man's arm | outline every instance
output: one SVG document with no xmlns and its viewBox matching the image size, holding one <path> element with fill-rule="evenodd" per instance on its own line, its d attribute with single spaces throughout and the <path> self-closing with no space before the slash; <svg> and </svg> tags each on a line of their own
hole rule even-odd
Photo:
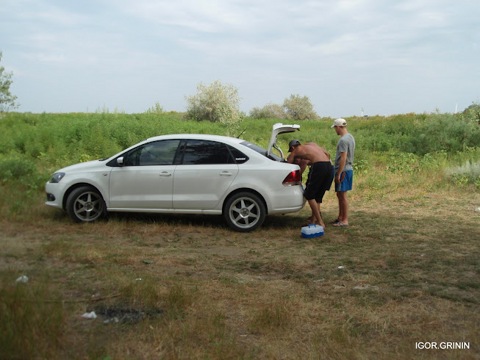
<svg viewBox="0 0 480 360">
<path fill-rule="evenodd" d="M 347 156 L 347 152 L 341 152 L 340 154 L 339 165 L 338 169 L 335 175 L 335 183 L 340 183 L 341 181 L 341 175 L 344 170 L 346 162 Z"/>
<path fill-rule="evenodd" d="M 294 163 L 296 155 L 295 157 L 295 151 L 292 151 L 288 156 L 286 160 L 289 163 Z"/>
</svg>

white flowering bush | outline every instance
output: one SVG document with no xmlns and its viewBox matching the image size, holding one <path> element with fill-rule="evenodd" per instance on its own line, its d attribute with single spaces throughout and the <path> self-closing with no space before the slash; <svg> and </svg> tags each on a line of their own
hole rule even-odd
<svg viewBox="0 0 480 360">
<path fill-rule="evenodd" d="M 220 81 L 216 81 L 209 85 L 199 84 L 197 87 L 197 94 L 186 98 L 187 102 L 187 111 L 186 116 L 190 119 L 199 121 L 206 120 L 213 122 L 217 122 L 228 125 L 233 124 L 241 120 L 241 113 L 239 109 L 239 104 L 240 100 L 237 89 L 231 85 L 223 85 Z"/>
<path fill-rule="evenodd" d="M 261 108 L 255 107 L 257 108 L 253 108 L 250 112 L 250 117 L 254 118 L 255 119 L 286 119 L 287 115 L 282 105 L 281 105 L 270 103 Z"/>
<path fill-rule="evenodd" d="M 480 189 L 480 162 L 475 162 L 467 161 L 464 165 L 447 169 L 445 172 L 448 178 L 456 184 L 459 185 L 473 184 Z"/>
</svg>

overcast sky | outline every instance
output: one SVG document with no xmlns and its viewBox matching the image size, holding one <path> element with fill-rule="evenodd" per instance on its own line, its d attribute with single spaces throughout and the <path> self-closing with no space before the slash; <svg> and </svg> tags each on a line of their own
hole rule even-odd
<svg viewBox="0 0 480 360">
<path fill-rule="evenodd" d="M 409 113 L 454 112 L 480 101 L 480 1 L 475 0 L 136 0 L 0 0 L 0 51 L 4 53 L 1 63 L 13 76 L 12 93 L 16 95 L 22 112 L 87 112 L 104 111 L 143 112 L 158 103 L 167 111 L 186 111 L 186 96 L 196 95 L 198 83 L 209 84 L 217 80 L 238 89 L 241 109 L 247 113 L 253 108 L 273 103 L 280 104 L 292 94 L 307 96 L 320 116 L 385 115 Z"/>
</svg>

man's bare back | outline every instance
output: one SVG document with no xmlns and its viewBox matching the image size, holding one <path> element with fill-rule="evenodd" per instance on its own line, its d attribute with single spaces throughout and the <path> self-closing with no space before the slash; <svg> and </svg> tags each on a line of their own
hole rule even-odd
<svg viewBox="0 0 480 360">
<path fill-rule="evenodd" d="M 330 154 L 323 148 L 319 146 L 315 143 L 309 142 L 311 143 L 300 144 L 294 147 L 292 151 L 289 155 L 287 159 L 288 163 L 293 163 L 296 158 L 307 159 L 310 163 L 330 161 Z"/>
</svg>

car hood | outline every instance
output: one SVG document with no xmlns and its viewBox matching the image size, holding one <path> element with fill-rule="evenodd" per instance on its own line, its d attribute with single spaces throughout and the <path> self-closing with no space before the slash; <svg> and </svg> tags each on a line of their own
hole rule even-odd
<svg viewBox="0 0 480 360">
<path fill-rule="evenodd" d="M 276 143 L 278 134 L 287 133 L 298 131 L 300 130 L 300 125 L 295 124 L 291 125 L 288 125 L 280 123 L 273 124 L 271 137 L 267 148 L 267 156 L 271 154 L 273 148 L 277 149 L 280 153 L 283 159 L 284 157 L 282 150 L 278 147 Z"/>
<path fill-rule="evenodd" d="M 94 168 L 98 166 L 105 166 L 106 160 L 101 159 L 103 160 L 96 160 L 79 163 L 72 165 L 68 166 L 57 171 L 58 172 L 65 172 L 80 171 L 86 169 L 90 169 Z"/>
</svg>

